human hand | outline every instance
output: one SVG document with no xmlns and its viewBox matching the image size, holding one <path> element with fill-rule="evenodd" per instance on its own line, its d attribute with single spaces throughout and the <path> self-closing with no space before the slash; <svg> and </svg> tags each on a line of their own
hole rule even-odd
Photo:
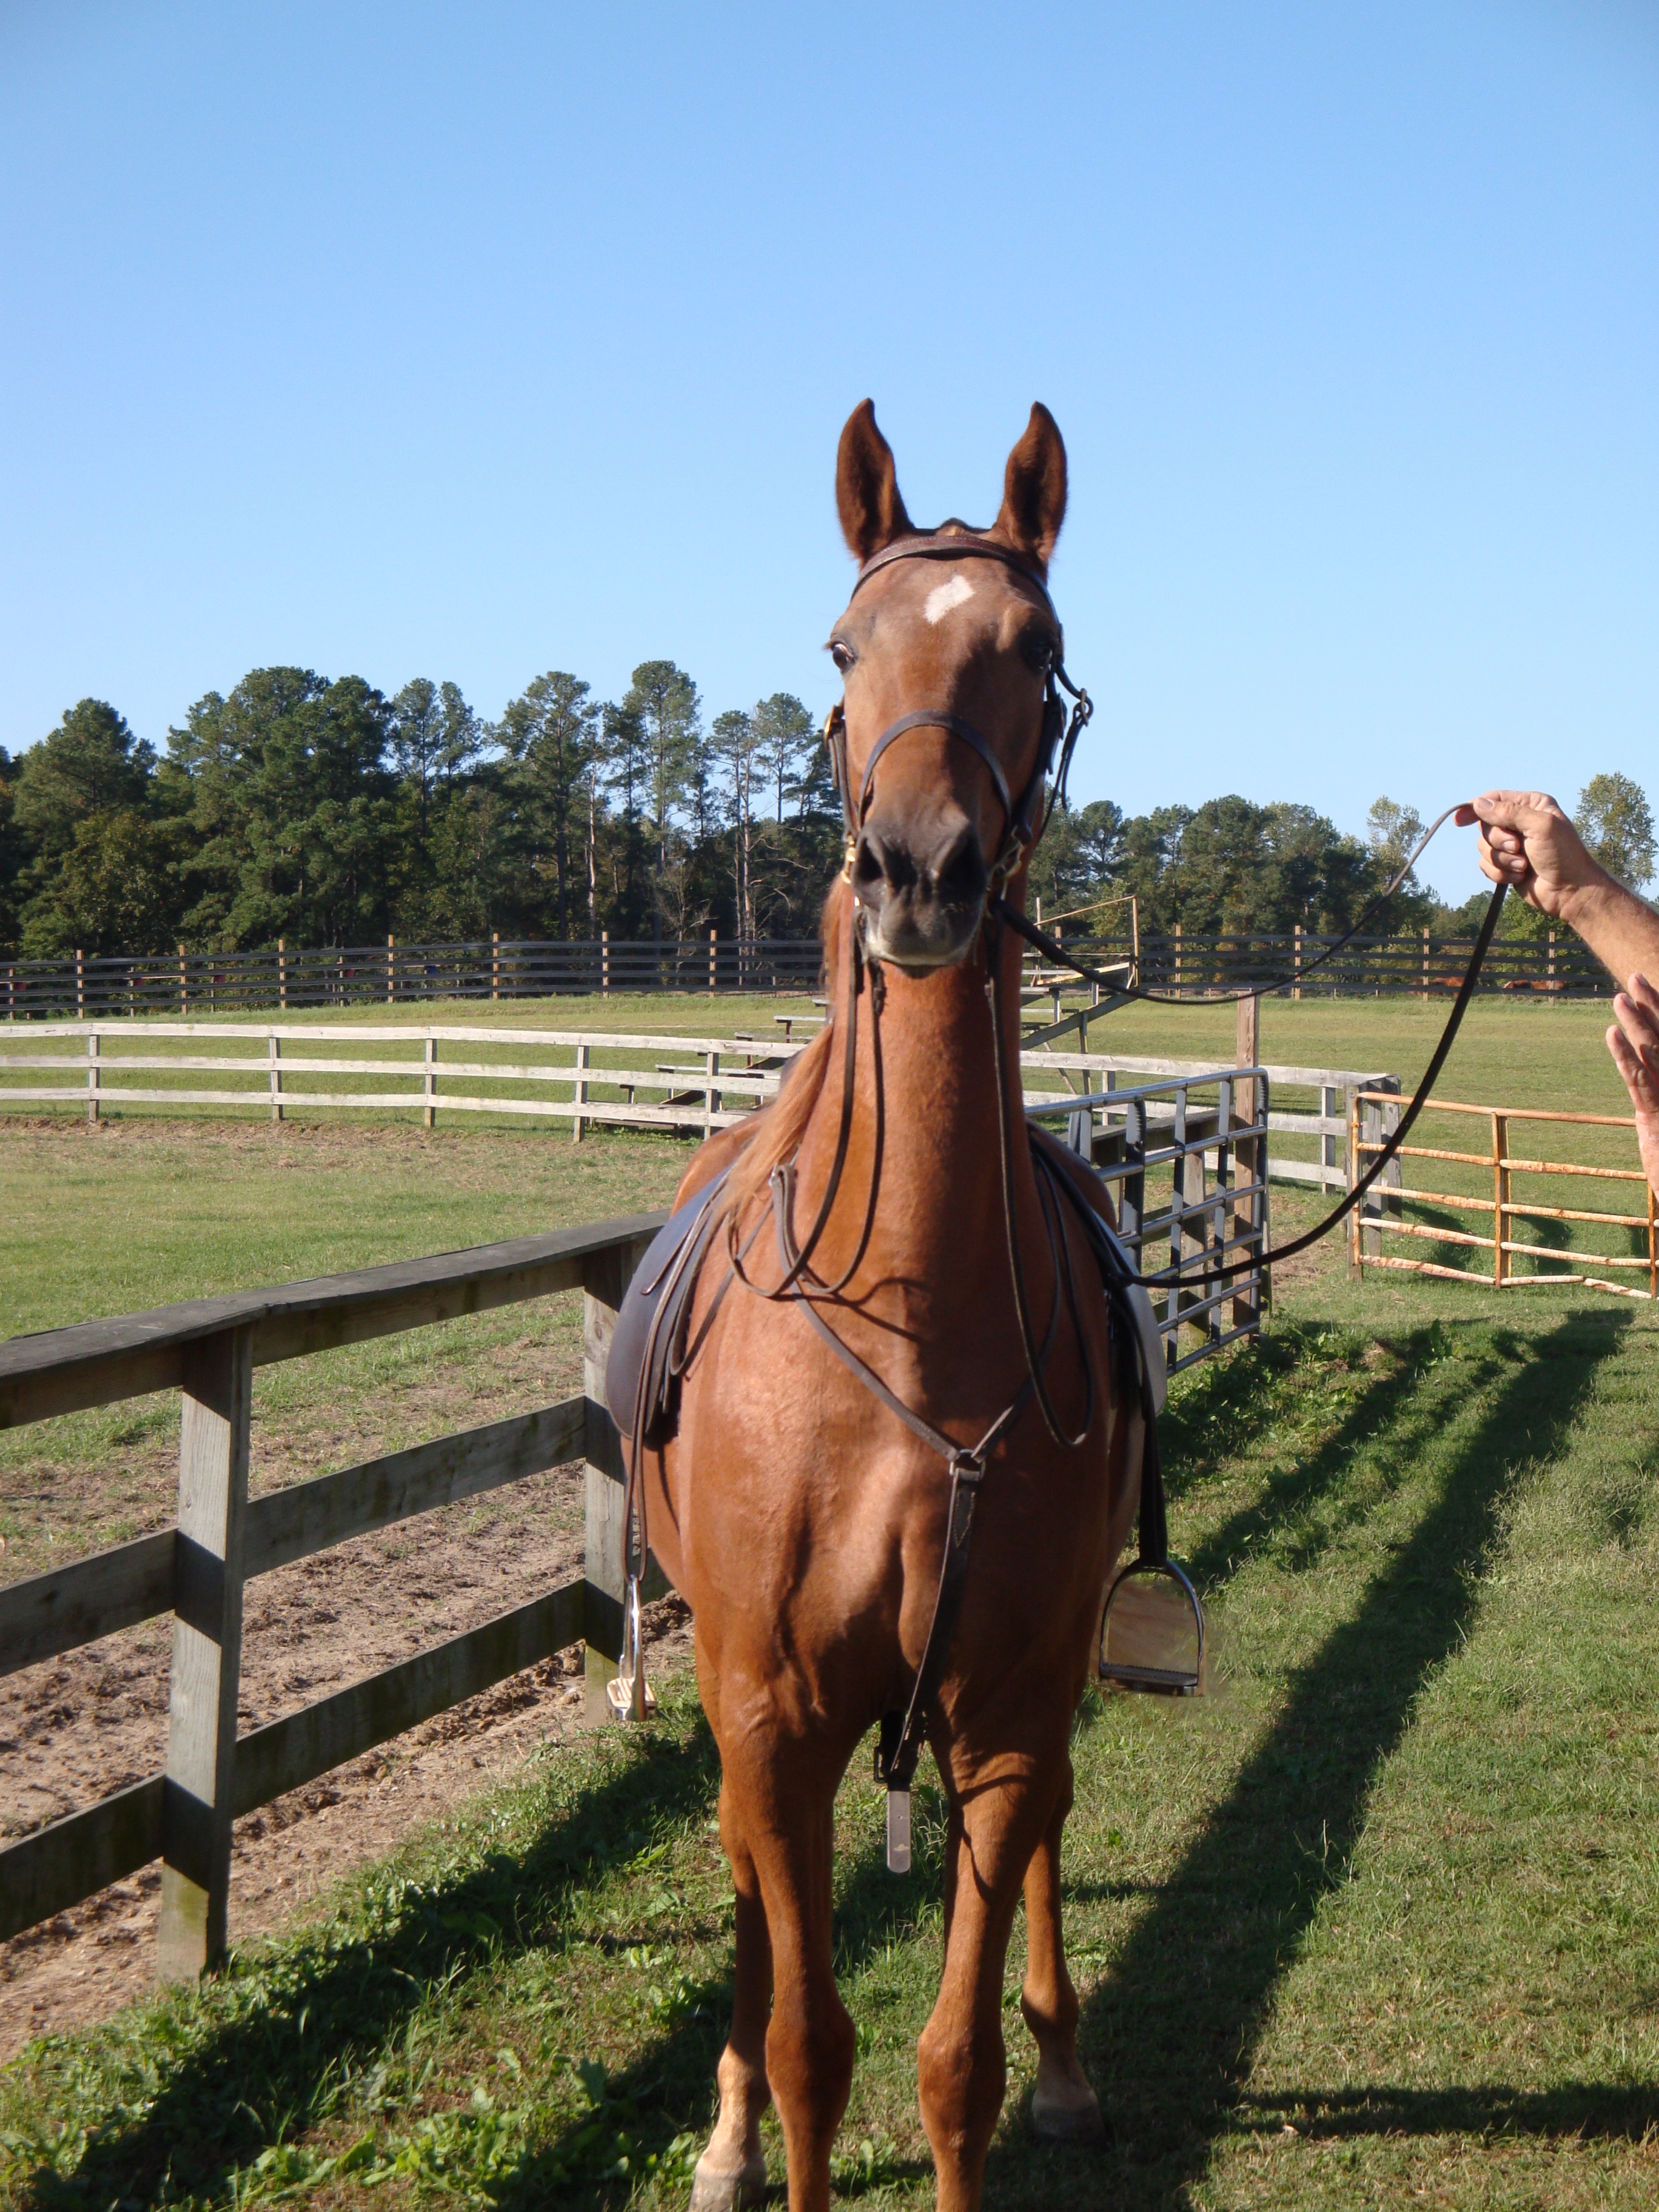
<svg viewBox="0 0 1659 2212">
<path fill-rule="evenodd" d="M 1652 1188 L 1659 1193 L 1659 990 L 1641 973 L 1634 973 L 1629 979 L 1628 991 L 1617 994 L 1613 1003 L 1618 1023 L 1607 1030 L 1608 1049 L 1629 1091 L 1636 1115 L 1637 1133 L 1643 1167 Z"/>
<path fill-rule="evenodd" d="M 1545 793 L 1496 790 L 1458 808 L 1455 819 L 1460 826 L 1482 825 L 1477 856 L 1481 871 L 1492 883 L 1507 884 L 1550 918 L 1571 921 L 1574 901 L 1610 880 L 1584 846 L 1577 829 L 1553 798 Z"/>
</svg>

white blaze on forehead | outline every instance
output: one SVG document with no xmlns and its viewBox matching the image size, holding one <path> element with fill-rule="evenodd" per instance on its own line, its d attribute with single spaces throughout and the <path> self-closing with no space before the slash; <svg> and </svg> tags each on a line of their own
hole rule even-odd
<svg viewBox="0 0 1659 2212">
<path fill-rule="evenodd" d="M 963 574 L 956 574 L 947 581 L 934 587 L 928 594 L 924 605 L 925 616 L 929 624 L 936 624 L 953 610 L 974 596 L 974 587 Z"/>
</svg>

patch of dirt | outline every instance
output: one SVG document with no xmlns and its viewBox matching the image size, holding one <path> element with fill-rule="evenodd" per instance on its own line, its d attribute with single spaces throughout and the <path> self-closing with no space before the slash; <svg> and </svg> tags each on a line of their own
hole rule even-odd
<svg viewBox="0 0 1659 2212">
<path fill-rule="evenodd" d="M 246 1592 L 239 1729 L 242 1734 L 477 1625 L 581 1572 L 584 1482 L 579 1463 L 358 1539 L 251 1581 Z M 383 1855 L 512 1771 L 534 1747 L 568 1740 L 585 1721 L 580 1646 L 524 1672 L 236 1823 L 229 1917 L 234 1943 L 280 1926 L 348 1868 Z M 171 1620 L 163 1617 L 0 1680 L 0 1750 L 9 1777 L 0 1833 L 15 1837 L 141 1779 L 164 1765 Z M 154 1866 L 0 1947 L 0 2057 L 35 2034 L 97 2021 L 144 1990 L 152 1980 L 161 1872 Z M 647 1611 L 653 1671 L 669 1672 L 690 1655 L 690 1616 L 672 1596 Z"/>
</svg>

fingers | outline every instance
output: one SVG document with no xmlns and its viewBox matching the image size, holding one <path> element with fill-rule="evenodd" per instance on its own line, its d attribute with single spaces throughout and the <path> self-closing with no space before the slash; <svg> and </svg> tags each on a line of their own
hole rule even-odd
<svg viewBox="0 0 1659 2212">
<path fill-rule="evenodd" d="M 1607 1031 L 1607 1048 L 1639 1113 L 1659 1112 L 1659 991 L 1640 974 L 1631 976 L 1631 991 L 1616 994 L 1613 1006 L 1618 1022 Z"/>
<path fill-rule="evenodd" d="M 1638 1051 L 1619 1026 L 1611 1025 L 1606 1032 L 1607 1046 L 1638 1115 L 1659 1115 L 1659 1057 L 1646 1055 Z"/>
<path fill-rule="evenodd" d="M 1565 819 L 1564 811 L 1550 794 L 1536 792 L 1522 792 L 1498 789 L 1479 795 L 1469 805 L 1469 818 L 1522 830 L 1540 829 L 1547 822 Z"/>
</svg>

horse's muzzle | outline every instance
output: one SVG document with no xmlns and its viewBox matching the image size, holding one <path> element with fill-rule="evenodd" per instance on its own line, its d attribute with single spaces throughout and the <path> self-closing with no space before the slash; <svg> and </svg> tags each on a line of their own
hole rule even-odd
<svg viewBox="0 0 1659 2212">
<path fill-rule="evenodd" d="M 974 825 L 953 805 L 941 805 L 925 821 L 911 811 L 902 823 L 872 817 L 858 836 L 851 871 L 852 888 L 863 912 L 866 949 L 870 957 L 911 971 L 950 965 L 967 955 L 978 933 L 988 887 L 988 869 Z"/>
</svg>

